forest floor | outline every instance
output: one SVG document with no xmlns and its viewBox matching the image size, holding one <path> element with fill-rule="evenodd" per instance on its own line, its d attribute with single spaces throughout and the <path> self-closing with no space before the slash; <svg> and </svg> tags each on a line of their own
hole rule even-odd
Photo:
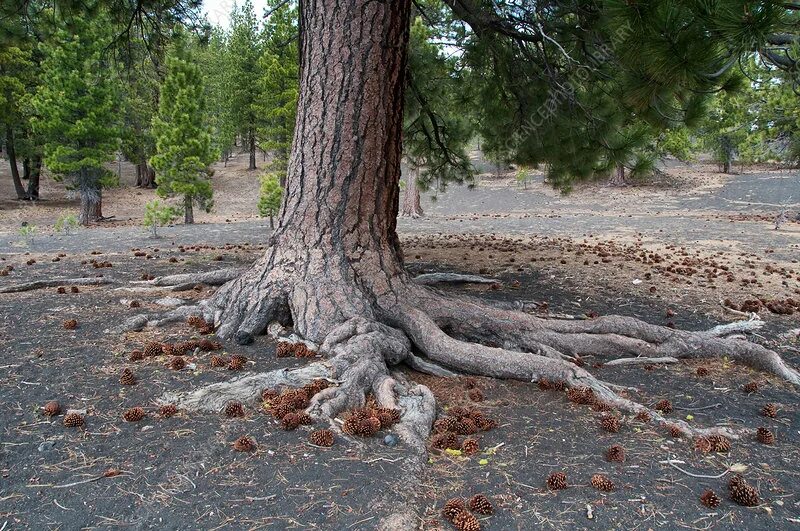
<svg viewBox="0 0 800 531">
<path fill-rule="evenodd" d="M 66 236 L 43 233 L 28 247 L 14 233 L 22 218 L 46 226 L 49 218 L 32 216 L 43 203 L 0 211 L 0 271 L 0 287 L 38 279 L 104 275 L 116 283 L 59 294 L 55 288 L 0 296 L 0 494 L 0 528 L 59 529 L 129 527 L 140 529 L 369 529 L 398 507 L 375 504 L 378 498 L 395 488 L 404 448 L 384 446 L 383 436 L 357 441 L 339 438 L 330 450 L 307 444 L 307 428 L 285 433 L 267 414 L 251 408 L 243 419 L 184 413 L 160 419 L 154 401 L 164 394 L 225 380 L 237 373 L 209 367 L 209 353 L 190 358 L 188 369 L 172 371 L 163 356 L 130 363 L 128 354 L 150 340 L 187 340 L 194 332 L 185 324 L 121 335 L 105 333 L 133 312 L 162 310 L 166 295 L 188 301 L 208 296 L 211 290 L 130 292 L 131 282 L 143 277 L 246 265 L 259 253 L 269 226 L 244 207 L 228 207 L 221 193 L 216 196 L 222 218 L 199 218 L 207 224 L 165 228 L 161 240 L 149 239 L 134 219 Z M 676 407 L 672 415 L 701 425 L 766 426 L 777 434 L 772 447 L 747 439 L 735 441 L 730 453 L 700 454 L 689 441 L 671 438 L 662 427 L 625 419 L 619 434 L 601 431 L 598 413 L 567 401 L 564 395 L 522 383 L 476 379 L 484 400 L 474 404 L 467 396 L 467 379 L 452 381 L 409 372 L 409 376 L 431 386 L 441 411 L 464 403 L 482 409 L 499 422 L 499 427 L 480 435 L 481 453 L 467 458 L 434 451 L 415 497 L 422 530 L 452 529 L 439 515 L 447 498 L 484 493 L 495 503 L 496 515 L 480 518 L 484 529 L 743 529 L 786 529 L 800 526 L 800 410 L 797 391 L 766 375 L 722 361 L 649 367 L 593 368 L 602 379 L 639 389 L 631 396 L 649 405 L 668 397 Z M 722 178 L 700 169 L 692 183 L 615 190 L 596 184 L 564 197 L 535 182 L 523 191 L 506 176 L 484 178 L 476 191 L 453 187 L 435 203 L 425 200 L 426 218 L 400 221 L 407 266 L 414 273 L 443 270 L 478 273 L 499 278 L 499 286 L 445 288 L 530 311 L 574 314 L 623 314 L 691 330 L 741 318 L 719 302 L 760 304 L 800 297 L 800 223 L 789 223 L 776 232 L 770 222 L 776 206 L 800 197 L 794 174 L 768 171 Z M 780 315 L 759 306 L 766 325 L 754 339 L 778 350 L 794 367 L 800 366 L 800 314 Z M 243 373 L 297 366 L 310 361 L 276 358 L 274 341 L 262 336 L 250 347 L 224 343 L 227 354 L 243 354 L 250 359 Z M 741 508 L 727 498 L 727 477 L 697 479 L 663 462 L 670 459 L 690 473 L 716 477 L 735 464 L 760 494 L 760 506 Z M 67 408 L 87 410 L 85 429 L 64 428 L 61 417 L 42 417 L 39 407 L 53 398 Z M 603 494 L 587 485 L 593 473 L 606 473 L 618 488 Z M 569 489 L 548 491 L 544 480 L 553 470 L 567 473 Z M 255 453 L 235 453 L 231 442 L 247 433 L 257 441 Z M 123 421 L 122 412 L 132 406 L 144 406 L 149 416 L 136 424 Z M 707 509 L 697 499 L 709 487 L 723 499 L 719 508 Z M 609 463 L 604 454 L 613 443 L 626 448 L 625 463 Z M 127 366 L 139 377 L 136 386 L 120 386 L 119 373 Z M 760 416 L 767 402 L 779 405 L 776 420 Z M 108 193 L 106 215 L 126 211 Z M 759 391 L 746 395 L 740 387 L 751 380 L 759 382 Z M 143 202 L 150 190 L 129 192 L 128 199 Z M 244 171 L 256 185 L 244 198 L 253 203 L 258 179 Z M 63 320 L 77 319 L 78 330 L 64 330 Z M 710 370 L 705 378 L 695 374 L 700 364 Z M 130 309 L 130 300 L 140 301 L 141 310 Z"/>
</svg>

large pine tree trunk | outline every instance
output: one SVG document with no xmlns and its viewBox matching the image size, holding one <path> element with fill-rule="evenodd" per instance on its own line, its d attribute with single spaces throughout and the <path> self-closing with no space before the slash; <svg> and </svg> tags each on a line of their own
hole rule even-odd
<svg viewBox="0 0 800 531">
<path fill-rule="evenodd" d="M 403 196 L 403 206 L 401 210 L 401 216 L 416 218 L 423 216 L 424 214 L 420 201 L 420 191 L 417 183 L 420 175 L 420 168 L 415 165 L 410 165 L 405 173 L 404 179 L 405 181 L 405 188 Z"/>
<path fill-rule="evenodd" d="M 6 126 L 6 146 L 14 188 L 18 199 L 27 199 L 27 195 L 21 180 L 20 174 L 18 169 L 13 130 L 10 126 Z"/>
<path fill-rule="evenodd" d="M 98 221 L 103 218 L 102 211 L 102 191 L 98 189 L 96 190 L 86 190 L 80 192 L 81 204 L 79 218 L 79 223 L 82 225 L 87 226 L 92 222 Z"/>
<path fill-rule="evenodd" d="M 136 165 L 137 177 L 136 187 L 145 188 L 156 188 L 155 177 L 155 170 L 145 162 L 143 162 Z"/>
</svg>

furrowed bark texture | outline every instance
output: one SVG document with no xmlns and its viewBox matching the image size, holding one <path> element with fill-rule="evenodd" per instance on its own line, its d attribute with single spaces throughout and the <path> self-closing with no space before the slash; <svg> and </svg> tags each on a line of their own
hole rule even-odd
<svg viewBox="0 0 800 531">
<path fill-rule="evenodd" d="M 415 166 L 408 166 L 404 176 L 405 188 L 403 194 L 403 205 L 401 211 L 401 215 L 405 217 L 417 218 L 423 216 L 424 212 L 421 206 L 420 197 L 420 191 L 417 183 L 420 173 L 420 169 Z"/>
</svg>

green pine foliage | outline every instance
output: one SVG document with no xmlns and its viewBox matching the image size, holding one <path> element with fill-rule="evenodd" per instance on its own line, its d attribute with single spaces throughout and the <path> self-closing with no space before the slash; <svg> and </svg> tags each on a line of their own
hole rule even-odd
<svg viewBox="0 0 800 531">
<path fill-rule="evenodd" d="M 274 217 L 279 211 L 281 204 L 282 195 L 284 190 L 280 184 L 279 176 L 273 172 L 262 176 L 261 181 L 260 194 L 258 206 L 259 212 L 262 217 L 269 217 L 270 221 L 270 227 L 274 229 Z"/>
<path fill-rule="evenodd" d="M 142 222 L 144 227 L 148 228 L 151 232 L 154 238 L 158 238 L 158 228 L 171 224 L 178 218 L 179 214 L 178 210 L 174 207 L 166 204 L 156 198 L 145 205 L 145 211 Z"/>
<path fill-rule="evenodd" d="M 212 143 L 215 150 L 220 153 L 226 162 L 233 150 L 235 144 L 237 132 L 237 125 L 230 102 L 231 87 L 237 82 L 228 65 L 228 44 L 226 35 L 219 27 L 212 29 L 207 43 L 198 49 L 198 62 L 202 72 L 206 92 L 208 121 L 212 131 Z"/>
<path fill-rule="evenodd" d="M 31 102 L 34 115 L 31 119 L 31 126 L 44 142 L 44 161 L 57 180 L 64 181 L 69 189 L 79 193 L 82 203 L 80 223 L 86 224 L 90 221 L 91 209 L 99 204 L 102 188 L 116 184 L 116 176 L 103 166 L 112 159 L 119 144 L 118 110 L 120 102 L 103 52 L 109 41 L 102 29 L 87 23 L 72 31 L 58 30 L 49 41 L 42 42 L 42 81 Z"/>
<path fill-rule="evenodd" d="M 230 72 L 229 97 L 230 111 L 237 126 L 237 131 L 243 142 L 245 150 L 250 153 L 250 169 L 256 169 L 255 152 L 259 114 L 256 105 L 259 92 L 259 78 L 261 74 L 259 66 L 259 59 L 261 55 L 261 45 L 257 20 L 251 0 L 246 0 L 240 8 L 234 7 L 231 17 L 231 29 L 228 47 L 227 66 Z"/>
<path fill-rule="evenodd" d="M 279 0 L 269 0 L 268 7 L 270 13 L 263 30 L 263 51 L 258 63 L 261 74 L 258 80 L 258 90 L 254 108 L 258 117 L 257 132 L 260 148 L 271 153 L 273 158 L 270 167 L 271 172 L 277 174 L 282 184 L 285 179 L 294 130 L 299 89 L 298 38 L 298 15 L 296 3 Z"/>
<path fill-rule="evenodd" d="M 213 191 L 210 179 L 211 171 L 209 167 L 217 157 L 211 141 L 211 131 L 207 123 L 205 112 L 205 96 L 200 69 L 190 55 L 188 36 L 181 34 L 176 39 L 167 56 L 167 74 L 160 91 L 159 110 L 153 121 L 153 129 L 156 142 L 156 153 L 149 161 L 156 171 L 157 192 L 160 197 L 182 196 L 186 223 L 193 223 L 193 205 L 197 205 L 208 211 L 212 206 Z"/>
</svg>

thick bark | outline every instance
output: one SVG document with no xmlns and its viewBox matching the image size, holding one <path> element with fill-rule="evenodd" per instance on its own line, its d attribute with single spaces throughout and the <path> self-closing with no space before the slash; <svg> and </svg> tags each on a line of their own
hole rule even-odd
<svg viewBox="0 0 800 531">
<path fill-rule="evenodd" d="M 193 200 L 191 196 L 187 195 L 184 198 L 184 207 L 185 221 L 184 219 L 185 224 L 194 224 L 193 209 Z"/>
<path fill-rule="evenodd" d="M 408 217 L 417 218 L 424 215 L 420 202 L 420 192 L 417 184 L 420 174 L 420 169 L 417 165 L 408 166 L 408 171 L 406 171 L 404 176 L 405 182 L 405 188 L 403 198 L 403 206 L 401 210 L 401 216 Z"/>
<path fill-rule="evenodd" d="M 249 138 L 249 170 L 257 170 L 256 163 L 256 148 L 255 135 L 250 131 Z"/>
<path fill-rule="evenodd" d="M 625 177 L 625 168 L 622 164 L 618 164 L 613 172 L 609 182 L 610 186 L 623 186 L 626 184 Z"/>
<path fill-rule="evenodd" d="M 6 126 L 6 146 L 14 188 L 18 199 L 27 199 L 27 195 L 21 180 L 19 170 L 17 164 L 17 160 L 13 130 L 10 126 Z"/>
<path fill-rule="evenodd" d="M 92 222 L 103 220 L 102 209 L 102 191 L 100 188 L 95 190 L 81 190 L 80 193 L 81 203 L 80 207 L 79 222 L 82 225 L 87 226 Z"/>
<path fill-rule="evenodd" d="M 137 179 L 136 186 L 142 188 L 156 188 L 155 177 L 155 170 L 145 162 L 143 162 L 136 165 Z"/>
</svg>

